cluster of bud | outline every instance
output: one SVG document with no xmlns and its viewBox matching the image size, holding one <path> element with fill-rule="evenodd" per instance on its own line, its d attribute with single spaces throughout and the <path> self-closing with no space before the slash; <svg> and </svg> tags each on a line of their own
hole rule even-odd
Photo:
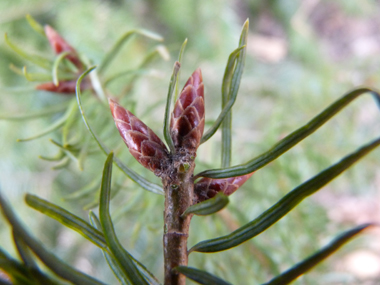
<svg viewBox="0 0 380 285">
<path fill-rule="evenodd" d="M 204 94 L 204 87 L 202 77 L 201 70 L 197 69 L 187 81 L 175 105 L 171 116 L 170 129 L 170 133 L 175 149 L 189 154 L 194 155 L 200 143 L 203 134 L 205 121 Z M 109 102 L 112 114 L 117 128 L 132 155 L 145 167 L 160 176 L 169 162 L 169 153 L 165 145 L 151 129 L 130 112 L 122 107 L 110 98 Z M 249 179 L 253 173 L 246 175 L 221 179 L 204 178 L 195 183 L 194 188 L 195 200 L 199 202 L 212 198 L 219 192 L 229 195 L 233 193 Z"/>
<path fill-rule="evenodd" d="M 83 71 L 83 64 L 80 59 L 76 50 L 64 39 L 60 36 L 58 32 L 48 25 L 46 25 L 44 31 L 45 29 L 45 34 L 49 42 L 52 49 L 56 55 L 66 52 L 69 53 L 64 57 L 68 60 L 77 68 L 76 77 Z M 71 94 L 75 94 L 76 83 L 76 79 L 71 80 L 60 80 L 57 85 L 52 82 L 42 83 L 36 87 L 37 90 L 41 90 L 58 93 Z M 91 88 L 91 86 L 87 80 L 84 80 L 81 85 L 82 90 Z"/>
</svg>

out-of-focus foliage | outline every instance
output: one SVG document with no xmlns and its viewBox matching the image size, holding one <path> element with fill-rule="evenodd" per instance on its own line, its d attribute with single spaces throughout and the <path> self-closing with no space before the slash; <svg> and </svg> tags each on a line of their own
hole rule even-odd
<svg viewBox="0 0 380 285">
<path fill-rule="evenodd" d="M 205 84 L 206 130 L 216 118 L 221 108 L 220 96 L 222 79 L 227 57 L 236 47 L 241 26 L 245 19 L 250 17 L 250 30 L 244 75 L 232 116 L 233 132 L 232 165 L 240 164 L 262 152 L 295 129 L 301 126 L 333 101 L 357 85 L 380 86 L 379 4 L 374 1 L 291 1 L 168 1 L 120 1 L 100 1 L 0 0 L 0 31 L 25 50 L 55 59 L 45 38 L 32 30 L 25 19 L 26 14 L 32 15 L 38 22 L 52 26 L 74 47 L 96 65 L 100 63 L 104 55 L 125 32 L 141 27 L 162 35 L 171 55 L 171 61 L 157 60 L 149 64 L 149 72 L 138 76 L 130 75 L 116 79 L 109 85 L 110 95 L 121 97 L 124 104 L 157 133 L 161 134 L 166 94 L 173 63 L 184 40 L 189 39 L 182 60 L 180 87 L 195 68 L 201 67 Z M 291 213 L 262 235 L 229 251 L 210 255 L 194 253 L 190 256 L 189 266 L 203 269 L 236 284 L 264 282 L 326 244 L 325 237 L 333 236 L 344 228 L 372 218 L 380 221 L 378 155 L 377 151 L 310 199 L 303 202 Z M 50 125 L 60 115 L 50 115 L 39 119 L 0 121 L 1 144 L 0 187 L 28 227 L 63 259 L 102 280 L 115 280 L 105 264 L 100 249 L 85 243 L 83 238 L 21 204 L 23 193 L 34 193 L 59 205 L 85 219 L 87 212 L 78 210 L 84 207 L 93 208 L 98 198 L 101 172 L 105 156 L 100 153 L 88 157 L 81 172 L 75 162 L 60 170 L 50 170 L 54 163 L 38 159 L 39 155 L 53 157 L 59 149 L 49 139 L 61 139 L 57 132 L 30 142 L 15 142 L 19 138 L 28 137 Z M 378 111 L 368 96 L 353 104 L 317 132 L 272 164 L 256 173 L 231 199 L 226 209 L 217 215 L 193 218 L 189 247 L 202 240 L 223 236 L 253 219 L 293 188 L 366 142 L 378 136 L 379 122 Z M 157 241 L 162 237 L 163 197 L 143 191 L 115 169 L 115 183 L 120 188 L 112 202 L 111 212 L 119 238 L 132 254 L 162 279 L 162 249 Z M 0 116 L 28 114 L 51 106 L 67 104 L 69 97 L 34 90 L 35 84 L 9 70 L 10 63 L 20 67 L 26 66 L 29 72 L 39 71 L 15 54 L 0 37 Z M 298 280 L 294 284 L 355 284 L 378 279 L 380 272 L 362 275 L 350 267 L 347 251 L 343 250 L 311 273 Z M 148 39 L 136 36 L 124 46 L 107 71 L 110 76 L 137 67 L 154 46 Z M 221 134 L 217 134 L 199 148 L 197 172 L 219 166 Z M 92 125 L 101 133 L 103 125 L 109 127 L 110 137 L 118 134 L 109 112 L 94 110 Z M 124 146 L 114 150 L 130 168 L 146 173 L 131 157 Z M 0 238 L 3 247 L 12 243 L 6 223 L 0 222 Z M 364 247 L 366 237 L 346 247 L 351 251 Z M 88 97 L 83 107 L 88 108 L 97 100 Z M 378 245 L 368 244 L 365 249 L 379 252 Z M 83 187 L 83 198 L 76 192 Z M 16 255 L 9 245 L 9 254 Z M 347 209 L 349 202 L 356 206 Z M 83 124 L 78 116 L 76 124 Z"/>
</svg>

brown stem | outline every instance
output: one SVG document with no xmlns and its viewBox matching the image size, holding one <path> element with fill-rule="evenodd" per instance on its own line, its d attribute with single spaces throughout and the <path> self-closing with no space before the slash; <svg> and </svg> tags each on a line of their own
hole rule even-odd
<svg viewBox="0 0 380 285">
<path fill-rule="evenodd" d="M 163 242 L 164 247 L 165 285 L 184 285 L 186 281 L 185 276 L 172 271 L 174 268 L 180 265 L 187 266 L 188 261 L 187 246 L 187 242 L 190 223 L 191 215 L 182 218 L 181 215 L 187 208 L 193 204 L 194 194 L 193 172 L 195 164 L 193 163 L 194 155 L 183 154 L 177 154 L 172 157 L 172 163 L 168 168 L 167 175 L 162 176 L 163 185 L 165 190 L 164 233 Z"/>
</svg>

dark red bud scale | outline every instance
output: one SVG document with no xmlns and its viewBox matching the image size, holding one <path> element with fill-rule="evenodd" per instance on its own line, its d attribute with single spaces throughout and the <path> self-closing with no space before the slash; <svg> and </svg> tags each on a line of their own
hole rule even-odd
<svg viewBox="0 0 380 285">
<path fill-rule="evenodd" d="M 168 156 L 168 152 L 166 147 L 159 137 L 138 118 L 130 112 L 111 99 L 109 99 L 109 104 L 116 126 L 122 138 L 126 144 L 130 152 L 140 164 L 152 171 L 159 177 L 167 164 Z"/>
<path fill-rule="evenodd" d="M 195 152 L 199 145 L 204 129 L 205 118 L 204 97 L 204 87 L 202 77 L 201 70 L 197 69 L 187 81 L 174 107 L 170 124 L 171 136 L 176 149 L 184 148 L 192 152 Z"/>
<path fill-rule="evenodd" d="M 45 29 L 45 33 L 50 44 L 52 48 L 56 54 L 59 54 L 67 51 L 71 53 L 66 56 L 67 60 L 68 59 L 77 67 L 81 69 L 82 68 L 82 64 L 75 49 L 64 40 L 53 28 L 46 24 Z"/>
<path fill-rule="evenodd" d="M 221 179 L 203 178 L 197 182 L 194 186 L 194 190 L 198 203 L 213 197 L 218 193 L 221 192 L 228 196 L 235 192 L 241 186 L 254 174 L 252 173 L 246 175 L 240 176 Z"/>
<path fill-rule="evenodd" d="M 72 80 L 68 81 L 59 81 L 59 83 L 57 87 L 53 82 L 44 83 L 37 86 L 36 87 L 37 90 L 42 90 L 51 92 L 68 94 L 72 94 L 76 92 L 76 81 Z M 81 84 L 81 90 L 91 89 L 91 85 L 89 81 L 83 81 Z"/>
</svg>

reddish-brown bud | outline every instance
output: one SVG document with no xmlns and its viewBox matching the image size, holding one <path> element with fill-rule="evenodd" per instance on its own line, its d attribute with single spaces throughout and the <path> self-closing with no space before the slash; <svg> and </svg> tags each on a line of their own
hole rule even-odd
<svg viewBox="0 0 380 285">
<path fill-rule="evenodd" d="M 63 52 L 71 52 L 65 57 L 68 59 L 76 66 L 79 68 L 82 68 L 82 64 L 75 49 L 70 45 L 52 28 L 48 25 L 46 25 L 45 28 L 45 33 L 50 44 L 52 48 L 56 54 L 59 54 Z"/>
<path fill-rule="evenodd" d="M 204 97 L 204 87 L 202 77 L 201 70 L 197 69 L 188 80 L 183 89 L 175 105 L 170 122 L 171 135 L 175 148 L 184 148 L 192 152 L 195 152 L 199 145 L 204 129 L 205 118 Z"/>
<path fill-rule="evenodd" d="M 36 87 L 37 90 L 41 90 L 58 93 L 70 94 L 74 94 L 76 91 L 76 81 L 72 80 L 68 81 L 59 81 L 59 85 L 57 86 L 52 82 L 44 83 L 37 86 Z M 91 84 L 87 81 L 83 81 L 81 84 L 81 89 L 84 90 L 89 89 L 91 88 Z"/>
<path fill-rule="evenodd" d="M 194 192 L 196 196 L 198 203 L 208 199 L 214 197 L 217 193 L 221 192 L 226 195 L 230 195 L 233 193 L 249 179 L 254 173 L 249 174 L 240 176 L 221 179 L 203 178 L 197 182 L 194 186 Z"/>
<path fill-rule="evenodd" d="M 168 152 L 166 147 L 159 137 L 149 128 L 146 125 L 130 112 L 122 107 L 110 98 L 109 101 L 110 108 L 117 128 L 122 138 L 126 144 L 131 154 L 135 157 L 138 162 L 148 169 L 154 172 L 158 176 L 160 176 L 168 162 Z"/>
</svg>

